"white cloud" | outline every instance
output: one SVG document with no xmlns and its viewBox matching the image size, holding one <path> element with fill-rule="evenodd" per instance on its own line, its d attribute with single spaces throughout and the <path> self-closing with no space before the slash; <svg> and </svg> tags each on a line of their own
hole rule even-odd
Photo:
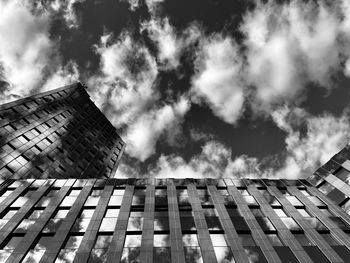
<svg viewBox="0 0 350 263">
<path fill-rule="evenodd" d="M 65 20 L 66 24 L 69 28 L 77 28 L 79 25 L 79 20 L 74 8 L 75 3 L 81 3 L 86 1 L 84 0 L 55 0 L 50 3 L 50 5 L 51 9 L 55 12 L 62 12 L 64 20 Z"/>
<path fill-rule="evenodd" d="M 47 79 L 45 84 L 42 86 L 41 91 L 46 91 L 54 89 L 77 82 L 79 79 L 79 73 L 77 64 L 74 62 L 70 61 L 66 66 L 62 66 Z"/>
<path fill-rule="evenodd" d="M 292 1 L 288 3 L 278 4 L 270 1 L 265 4 L 259 2 L 256 8 L 246 13 L 244 17 L 241 29 L 245 36 L 245 45 L 247 49 L 247 65 L 245 75 L 247 82 L 255 86 L 257 103 L 265 109 L 276 103 L 290 102 L 301 94 L 307 83 L 312 82 L 327 87 L 331 86 L 330 79 L 334 72 L 340 68 L 341 60 L 341 51 L 338 40 L 340 25 L 339 17 L 333 9 L 322 4 L 306 3 L 299 1 Z"/>
<path fill-rule="evenodd" d="M 185 94 L 175 102 L 166 104 L 159 106 L 159 92 L 156 79 L 158 74 L 158 69 L 155 59 L 144 45 L 132 39 L 130 35 L 125 32 L 117 40 L 113 40 L 111 35 L 102 36 L 100 45 L 96 48 L 96 52 L 101 55 L 101 71 L 99 75 L 91 77 L 88 82 L 91 98 L 105 113 L 112 123 L 119 128 L 126 128 L 122 136 L 126 140 L 127 144 L 126 152 L 131 156 L 143 161 L 155 153 L 155 147 L 157 142 L 161 137 L 165 138 L 168 144 L 174 144 L 178 136 L 181 132 L 180 128 L 184 117 L 190 106 L 190 102 Z"/>
<path fill-rule="evenodd" d="M 151 40 L 155 42 L 158 48 L 158 59 L 163 69 L 167 70 L 176 69 L 179 65 L 180 61 L 180 57 L 185 48 L 189 47 L 193 43 L 201 36 L 201 31 L 195 23 L 192 24 L 181 33 L 183 34 L 177 34 L 176 30 L 169 22 L 169 18 L 160 18 L 152 16 L 150 20 L 146 21 L 141 24 L 141 31 L 147 31 L 149 36 Z"/>
<path fill-rule="evenodd" d="M 303 110 L 299 108 L 291 110 L 287 107 L 276 110 L 272 114 L 273 119 L 280 128 L 288 133 L 285 140 L 286 144 L 286 158 L 283 167 L 274 172 L 276 177 L 293 179 L 310 176 L 317 168 L 326 162 L 343 147 L 349 139 L 349 134 L 350 124 L 347 111 L 342 116 L 337 117 L 327 114 L 319 116 L 311 116 Z M 304 136 L 300 133 L 298 128 L 304 124 L 308 131 Z"/>
<path fill-rule="evenodd" d="M 181 125 L 184 116 L 189 109 L 190 105 L 188 101 L 184 96 L 179 101 L 171 105 L 165 105 L 158 109 L 154 109 L 142 115 L 133 123 L 129 126 L 126 132 L 125 137 L 127 145 L 126 152 L 131 156 L 143 161 L 155 153 L 155 149 L 156 143 L 163 133 L 167 136 L 168 141 L 173 142 L 179 133 L 178 129 Z"/>
<path fill-rule="evenodd" d="M 158 68 L 155 60 L 146 47 L 132 38 L 128 33 L 124 33 L 114 42 L 111 35 L 102 36 L 100 45 L 96 47 L 96 51 L 101 57 L 101 74 L 92 76 L 88 81 L 88 85 L 90 89 L 91 98 L 100 108 L 104 110 L 107 116 L 115 126 L 119 127 L 134 122 L 139 115 L 148 110 L 159 97 L 159 94 L 155 86 L 155 82 L 158 74 Z"/>
<path fill-rule="evenodd" d="M 191 90 L 195 98 L 204 100 L 210 106 L 214 113 L 216 115 L 228 123 L 235 124 L 238 119 L 240 118 L 243 111 L 244 97 L 244 92 L 242 80 L 240 74 L 242 63 L 242 59 L 239 54 L 238 48 L 234 41 L 230 38 L 216 35 L 208 39 L 202 38 L 201 43 L 202 48 L 198 51 L 198 55 L 196 61 L 196 73 L 192 80 L 192 86 Z"/>
<path fill-rule="evenodd" d="M 127 177 L 131 175 L 135 177 L 168 178 L 239 178 L 268 176 L 271 170 L 262 171 L 260 170 L 258 160 L 255 158 L 250 158 L 243 155 L 232 160 L 232 151 L 219 142 L 213 140 L 206 143 L 202 148 L 201 153 L 194 155 L 187 163 L 182 157 L 175 155 L 161 155 L 157 161 L 156 165 L 143 174 L 138 171 L 137 169 L 122 161 L 118 169 L 117 176 L 120 177 Z"/>
<path fill-rule="evenodd" d="M 16 98 L 25 96 L 30 94 L 31 90 L 38 88 L 44 76 L 44 71 L 48 71 L 51 62 L 50 58 L 53 54 L 55 50 L 55 44 L 50 41 L 48 32 L 50 23 L 49 16 L 45 13 L 38 15 L 32 15 L 25 1 L 4 1 L 0 3 L 0 63 L 4 70 L 3 75 L 10 88 L 2 94 L 0 101 L 2 103 L 12 100 Z"/>
</svg>

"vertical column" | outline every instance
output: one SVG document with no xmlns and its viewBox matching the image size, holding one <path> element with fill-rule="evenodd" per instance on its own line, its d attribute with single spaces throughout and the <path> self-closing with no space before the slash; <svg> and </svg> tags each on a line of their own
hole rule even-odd
<svg viewBox="0 0 350 263">
<path fill-rule="evenodd" d="M 132 201 L 134 190 L 134 185 L 127 185 L 125 191 L 117 221 L 112 240 L 108 250 L 107 259 L 106 263 L 119 263 L 121 259 L 125 238 L 128 222 Z"/>
<path fill-rule="evenodd" d="M 103 219 L 111 196 L 114 190 L 114 186 L 117 179 L 108 179 L 105 186 L 93 215 L 79 247 L 75 257 L 73 263 L 80 263 L 87 262 L 91 251 L 94 245 L 99 228 Z"/>
<path fill-rule="evenodd" d="M 198 195 L 196 187 L 192 183 L 187 186 L 189 198 L 191 203 L 193 214 L 194 219 L 197 230 L 198 240 L 201 250 L 204 263 L 216 262 L 216 258 L 212 242 L 210 236 L 207 224 L 204 217 L 200 201 Z"/>
<path fill-rule="evenodd" d="M 272 208 L 268 202 L 258 190 L 255 186 L 250 186 L 248 190 L 251 195 L 253 195 L 259 204 L 263 213 L 269 218 L 277 230 L 279 235 L 283 241 L 290 249 L 298 260 L 299 262 L 304 263 L 312 262 L 311 258 L 308 255 L 290 231 L 285 225 L 280 218 L 275 212 Z M 271 187 L 267 187 L 268 190 Z"/>
<path fill-rule="evenodd" d="M 155 196 L 155 186 L 151 185 L 151 181 L 150 183 L 147 187 L 146 192 L 145 206 L 144 211 L 144 216 L 142 233 L 141 244 L 140 255 L 140 259 L 142 259 L 142 262 L 149 263 L 153 263 L 153 250 L 154 228 L 154 218 Z"/>
<path fill-rule="evenodd" d="M 62 245 L 66 239 L 70 232 L 70 231 L 74 224 L 86 200 L 90 193 L 94 183 L 95 179 L 87 180 L 85 186 L 84 184 L 82 190 L 79 194 L 77 198 L 62 223 L 57 230 L 53 238 L 55 241 L 49 244 L 47 249 L 39 262 L 44 263 L 54 262 L 61 249 Z M 66 192 L 62 196 L 62 201 L 66 195 L 73 184 L 69 184 L 64 186 Z M 59 204 L 55 207 L 52 207 L 46 221 L 50 219 L 53 213 L 57 208 Z"/>
<path fill-rule="evenodd" d="M 185 262 L 184 251 L 182 240 L 182 235 L 180 219 L 177 199 L 177 195 L 176 188 L 173 183 L 173 181 L 168 180 L 167 192 L 168 196 L 168 207 L 169 223 L 170 229 L 171 251 L 171 263 L 181 263 Z"/>
<path fill-rule="evenodd" d="M 271 190 L 275 195 L 286 210 L 295 220 L 302 228 L 307 236 L 322 252 L 331 262 L 344 262 L 334 251 L 330 246 L 320 235 L 312 226 L 312 225 L 305 221 L 304 218 L 290 202 L 275 188 L 271 188 Z M 289 192 L 294 195 L 300 197 L 301 194 L 306 198 L 297 188 L 293 187 L 288 187 Z"/>
<path fill-rule="evenodd" d="M 235 259 L 238 262 L 250 262 L 240 242 L 237 242 L 239 239 L 238 235 L 234 227 L 230 217 L 225 207 L 223 198 L 218 192 L 214 185 L 210 185 L 208 188 L 213 200 L 215 208 L 219 214 L 219 218 L 224 230 L 226 235 L 228 239 L 229 246 L 230 246 Z M 244 202 L 235 202 L 241 204 L 245 203 Z M 270 261 L 273 262 L 281 262 L 279 261 Z M 251 225 L 248 226 L 251 228 L 253 230 Z M 241 206 L 240 210 L 243 207 Z M 235 190 L 231 190 L 231 192 Z"/>
</svg>

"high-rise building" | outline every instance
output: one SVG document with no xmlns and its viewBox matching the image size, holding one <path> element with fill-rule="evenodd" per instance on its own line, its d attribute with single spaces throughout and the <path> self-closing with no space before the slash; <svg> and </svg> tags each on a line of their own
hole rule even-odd
<svg viewBox="0 0 350 263">
<path fill-rule="evenodd" d="M 349 262 L 350 254 L 350 217 L 342 208 L 335 204 L 324 194 L 306 180 L 290 180 L 208 179 L 204 180 L 190 179 L 114 179 L 67 179 L 7 180 L 0 186 L 0 262 L 124 262 L 283 262 Z"/>
<path fill-rule="evenodd" d="M 0 179 L 10 178 L 14 179 L 23 178 L 108 178 L 114 176 L 124 149 L 125 145 L 113 126 L 91 100 L 83 85 L 78 83 L 8 103 L 0 106 Z"/>
</svg>

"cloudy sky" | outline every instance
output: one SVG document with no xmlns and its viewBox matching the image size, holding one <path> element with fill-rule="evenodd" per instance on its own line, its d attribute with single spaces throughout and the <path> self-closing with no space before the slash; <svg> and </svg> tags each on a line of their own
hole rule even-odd
<svg viewBox="0 0 350 263">
<path fill-rule="evenodd" d="M 197 177 L 273 177 L 298 178 L 307 176 L 349 142 L 350 114 L 350 0 L 326 1 L 188 0 L 63 0 L 46 1 L 0 0 L 0 104 L 46 90 L 52 89 L 80 80 L 86 84 L 91 98 L 119 131 L 128 145 L 116 176 Z"/>
</svg>

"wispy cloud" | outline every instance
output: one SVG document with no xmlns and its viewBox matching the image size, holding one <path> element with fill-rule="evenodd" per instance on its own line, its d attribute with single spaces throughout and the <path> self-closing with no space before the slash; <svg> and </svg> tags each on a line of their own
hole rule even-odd
<svg viewBox="0 0 350 263">
<path fill-rule="evenodd" d="M 224 37 L 220 35 L 215 35 L 208 38 L 202 38 L 200 48 L 197 52 L 197 57 L 195 62 L 196 66 L 196 73 L 192 80 L 192 87 L 191 91 L 194 97 L 198 101 L 204 100 L 211 108 L 216 115 L 228 123 L 235 124 L 240 117 L 243 111 L 244 97 L 244 86 L 240 73 L 242 66 L 242 60 L 239 54 L 239 48 L 230 37 Z"/>
</svg>

